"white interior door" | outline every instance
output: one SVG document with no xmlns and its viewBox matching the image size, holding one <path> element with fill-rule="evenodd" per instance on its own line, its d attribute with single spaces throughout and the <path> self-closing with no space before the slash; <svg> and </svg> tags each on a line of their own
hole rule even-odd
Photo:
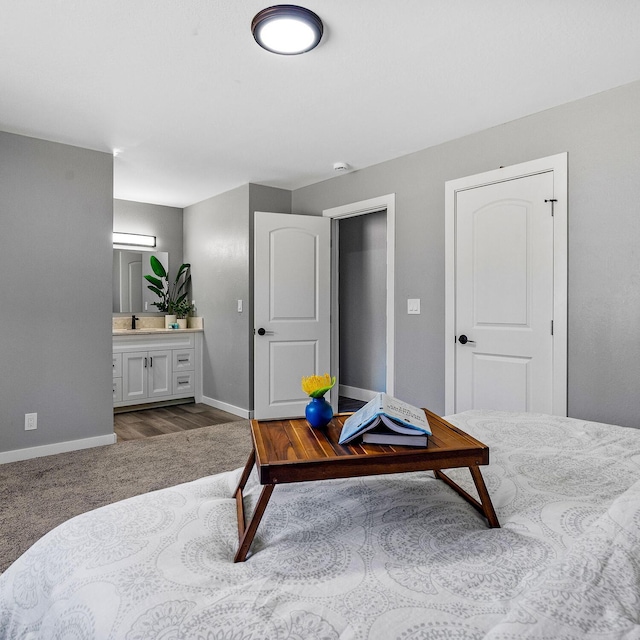
<svg viewBox="0 0 640 640">
<path fill-rule="evenodd" d="M 456 412 L 471 409 L 493 409 L 552 413 L 553 305 L 553 221 L 550 204 L 544 202 L 553 193 L 553 174 L 548 172 L 458 192 L 456 200 Z"/>
<path fill-rule="evenodd" d="M 567 153 L 557 155 L 447 182 L 445 190 L 446 208 L 446 278 L 445 409 L 447 414 L 474 408 L 542 412 L 566 416 L 567 406 Z"/>
<path fill-rule="evenodd" d="M 330 373 L 330 220 L 322 217 L 272 213 L 256 212 L 254 231 L 254 417 L 258 419 L 294 417 L 302 416 L 308 400 L 301 388 L 301 378 L 308 375 Z"/>
</svg>

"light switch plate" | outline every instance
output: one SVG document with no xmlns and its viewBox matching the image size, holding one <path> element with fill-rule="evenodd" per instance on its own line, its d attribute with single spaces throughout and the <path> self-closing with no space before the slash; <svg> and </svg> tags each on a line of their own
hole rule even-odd
<svg viewBox="0 0 640 640">
<path fill-rule="evenodd" d="M 420 299 L 408 299 L 407 313 L 410 314 L 420 314 Z"/>
</svg>

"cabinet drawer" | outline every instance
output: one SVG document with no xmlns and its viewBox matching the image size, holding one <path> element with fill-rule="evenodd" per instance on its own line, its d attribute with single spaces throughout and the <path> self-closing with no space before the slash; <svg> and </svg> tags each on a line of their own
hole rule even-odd
<svg viewBox="0 0 640 640">
<path fill-rule="evenodd" d="M 122 354 L 118 353 L 113 353 L 113 378 L 122 378 Z"/>
<path fill-rule="evenodd" d="M 173 391 L 174 395 L 193 395 L 195 387 L 195 373 L 192 371 L 185 371 L 181 372 L 173 372 Z"/>
<path fill-rule="evenodd" d="M 173 372 L 188 371 L 193 371 L 195 368 L 194 362 L 195 356 L 195 349 L 183 349 L 179 350 L 173 349 Z"/>
<path fill-rule="evenodd" d="M 113 402 L 122 402 L 122 378 L 118 377 L 118 378 L 113 377 Z"/>
</svg>

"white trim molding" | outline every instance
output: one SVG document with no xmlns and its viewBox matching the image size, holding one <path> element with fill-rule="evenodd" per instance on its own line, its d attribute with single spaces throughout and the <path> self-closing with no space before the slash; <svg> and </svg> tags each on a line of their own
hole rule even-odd
<svg viewBox="0 0 640 640">
<path fill-rule="evenodd" d="M 457 192 L 546 172 L 553 172 L 554 197 L 554 245 L 553 250 L 554 262 L 553 343 L 553 415 L 567 416 L 567 329 L 568 325 L 567 310 L 568 282 L 568 154 L 564 152 L 555 155 L 445 182 L 445 415 L 455 413 L 455 325 L 456 321 L 455 296 L 456 279 L 455 268 L 455 209 Z"/>
<path fill-rule="evenodd" d="M 358 388 L 346 385 L 339 385 L 339 395 L 356 400 L 368 402 L 376 396 L 378 392 L 366 389 Z"/>
<path fill-rule="evenodd" d="M 220 401 L 202 395 L 201 402 L 204 404 L 238 416 L 244 419 L 251 419 L 253 416 L 253 412 L 249 410 L 245 409 Z"/>
<path fill-rule="evenodd" d="M 386 392 L 390 395 L 394 395 L 395 379 L 395 192 L 381 196 L 324 210 L 322 215 L 332 219 L 332 239 L 337 238 L 337 224 L 339 220 L 352 217 L 386 210 L 387 248 L 387 261 L 386 284 L 387 297 L 386 314 Z M 339 361 L 339 323 L 334 321 L 338 316 L 338 290 L 332 286 L 332 370 L 335 370 L 333 364 Z M 336 282 L 337 270 L 337 242 L 332 240 L 332 282 Z"/>
<path fill-rule="evenodd" d="M 3 452 L 0 452 L 0 464 L 21 461 L 46 456 L 70 452 L 83 449 L 115 444 L 118 436 L 114 433 L 105 435 L 44 445 Z"/>
</svg>

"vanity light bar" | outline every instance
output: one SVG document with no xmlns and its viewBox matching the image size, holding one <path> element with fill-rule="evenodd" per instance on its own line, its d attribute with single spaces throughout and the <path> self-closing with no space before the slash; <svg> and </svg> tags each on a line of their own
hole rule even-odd
<svg viewBox="0 0 640 640">
<path fill-rule="evenodd" d="M 148 235 L 125 233 L 113 232 L 113 243 L 116 244 L 137 246 L 154 247 L 156 246 L 156 237 Z"/>
</svg>

